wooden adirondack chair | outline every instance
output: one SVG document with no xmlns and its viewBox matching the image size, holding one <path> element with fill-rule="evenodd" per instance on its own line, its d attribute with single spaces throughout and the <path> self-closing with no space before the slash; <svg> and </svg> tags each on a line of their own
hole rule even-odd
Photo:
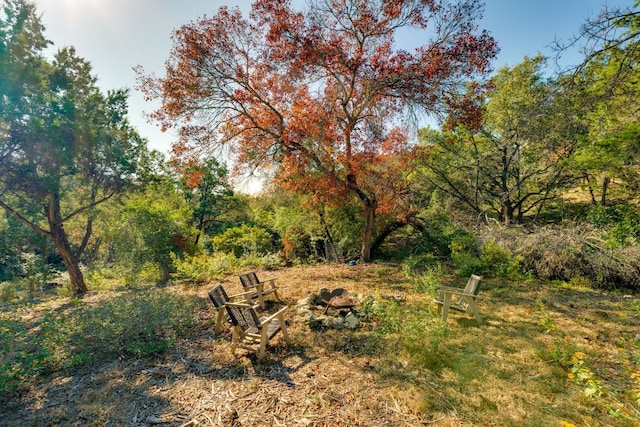
<svg viewBox="0 0 640 427">
<path fill-rule="evenodd" d="M 482 320 L 477 309 L 476 302 L 477 297 L 480 287 L 480 283 L 483 277 L 476 275 L 471 275 L 464 289 L 452 287 L 441 287 L 439 290 L 439 296 L 433 300 L 438 304 L 438 311 L 442 313 L 442 318 L 443 322 L 447 322 L 448 311 L 451 309 L 467 313 L 471 312 L 474 316 L 478 323 L 482 323 Z"/>
<path fill-rule="evenodd" d="M 250 272 L 239 275 L 239 277 L 243 287 L 250 297 L 247 302 L 256 297 L 261 308 L 265 309 L 265 301 L 264 297 L 270 294 L 273 294 L 276 300 L 281 301 L 281 300 L 277 292 L 278 288 L 275 284 L 275 279 L 270 279 L 262 281 L 259 280 L 255 272 Z"/>
<path fill-rule="evenodd" d="M 228 316 L 224 307 L 227 303 L 240 300 L 246 300 L 249 293 L 242 293 L 229 296 L 221 284 L 219 284 L 207 293 L 213 304 L 216 309 L 217 313 L 216 323 L 214 327 L 214 332 L 218 335 L 221 331 L 223 322 L 227 316 Z"/>
<path fill-rule="evenodd" d="M 270 315 L 262 318 L 259 318 L 253 306 L 243 303 L 236 303 L 230 302 L 224 305 L 232 324 L 232 330 L 233 336 L 232 341 L 234 350 L 239 347 L 252 351 L 257 352 L 259 358 L 265 356 L 267 343 L 281 330 L 288 345 L 291 344 L 287 329 L 285 314 L 289 307 L 285 307 Z"/>
</svg>

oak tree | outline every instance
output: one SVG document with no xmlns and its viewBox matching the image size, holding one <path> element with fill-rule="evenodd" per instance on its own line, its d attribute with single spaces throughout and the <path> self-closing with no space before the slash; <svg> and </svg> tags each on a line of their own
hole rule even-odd
<svg viewBox="0 0 640 427">
<path fill-rule="evenodd" d="M 490 60 L 496 55 L 496 44 L 488 33 L 477 29 L 475 22 L 481 16 L 482 4 L 477 0 L 309 0 L 305 12 L 294 9 L 288 0 L 256 0 L 247 19 L 238 9 L 220 8 L 216 14 L 183 26 L 173 34 L 174 45 L 163 77 L 147 75 L 139 68 L 139 86 L 150 99 L 160 99 L 161 107 L 151 115 L 166 128 L 178 128 L 179 139 L 173 146 L 174 155 L 188 159 L 225 147 L 232 154 L 236 165 L 248 168 L 269 168 L 286 188 L 313 196 L 318 202 L 339 204 L 354 198 L 360 205 L 363 221 L 361 259 L 370 260 L 377 215 L 387 212 L 395 223 L 406 223 L 415 213 L 408 198 L 406 178 L 414 149 L 409 136 L 408 117 L 424 114 L 442 114 L 453 111 L 460 120 L 478 120 L 477 104 L 462 90 L 470 80 L 480 78 L 489 71 Z M 399 42 L 402 36 L 419 41 L 414 49 L 402 49 Z"/>
</svg>

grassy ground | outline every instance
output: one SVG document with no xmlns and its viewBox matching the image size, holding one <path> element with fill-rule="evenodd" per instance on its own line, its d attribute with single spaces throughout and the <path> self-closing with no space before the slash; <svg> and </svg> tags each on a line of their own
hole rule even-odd
<svg viewBox="0 0 640 427">
<path fill-rule="evenodd" d="M 212 333 L 215 314 L 206 294 L 212 284 L 196 288 L 183 287 L 155 288 L 92 293 L 82 300 L 52 298 L 3 306 L 0 313 L 1 365 L 5 391 L 0 397 L 0 426 L 63 425 L 140 426 L 163 420 L 170 426 L 204 425 L 221 426 L 413 426 L 640 426 L 640 301 L 637 295 L 607 294 L 551 282 L 484 280 L 478 305 L 485 322 L 478 326 L 471 315 L 452 312 L 446 325 L 441 323 L 428 291 L 435 280 L 448 285 L 462 285 L 465 279 L 409 276 L 397 265 L 373 265 L 361 266 L 321 266 L 292 268 L 258 274 L 277 278 L 289 312 L 293 345 L 289 348 L 277 337 L 264 361 L 243 350 L 231 353 L 229 330 L 217 337 Z M 361 322 L 356 330 L 310 328 L 295 310 L 296 302 L 321 288 L 342 287 L 374 298 L 358 307 Z M 241 290 L 236 276 L 221 280 L 229 293 Z"/>
</svg>

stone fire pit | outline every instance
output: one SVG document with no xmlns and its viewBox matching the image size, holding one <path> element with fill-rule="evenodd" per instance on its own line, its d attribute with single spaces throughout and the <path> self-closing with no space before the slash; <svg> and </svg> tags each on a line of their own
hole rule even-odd
<svg viewBox="0 0 640 427">
<path fill-rule="evenodd" d="M 351 293 L 344 289 L 340 288 L 330 291 L 326 288 L 321 288 L 318 293 L 313 293 L 303 299 L 298 301 L 296 310 L 310 327 L 324 327 L 338 329 L 353 329 L 357 328 L 359 321 L 355 308 L 363 299 L 362 295 L 355 293 Z"/>
</svg>

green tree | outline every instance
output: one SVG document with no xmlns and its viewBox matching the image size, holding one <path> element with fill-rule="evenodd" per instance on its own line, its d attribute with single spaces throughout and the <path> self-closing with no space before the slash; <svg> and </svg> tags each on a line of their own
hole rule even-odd
<svg viewBox="0 0 640 427">
<path fill-rule="evenodd" d="M 128 274 L 132 279 L 149 268 L 158 272 L 158 285 L 166 284 L 175 270 L 173 255 L 181 256 L 185 253 L 193 253 L 192 241 L 195 233 L 189 225 L 192 211 L 169 178 L 165 177 L 165 180 L 147 185 L 142 191 L 132 192 L 126 196 L 120 206 L 113 206 L 102 214 L 108 217 L 103 228 L 103 245 L 107 251 L 106 258 Z"/>
<path fill-rule="evenodd" d="M 492 79 L 494 88 L 487 93 L 483 123 L 479 133 L 463 127 L 441 133 L 425 130 L 420 133 L 425 148 L 424 177 L 430 184 L 460 201 L 478 214 L 486 210 L 493 212 L 506 224 L 522 221 L 525 214 L 540 212 L 546 202 L 555 198 L 559 190 L 575 180 L 573 174 L 567 167 L 567 161 L 572 155 L 585 132 L 585 128 L 575 104 L 562 93 L 562 87 L 553 80 L 544 77 L 545 58 L 526 58 L 513 68 L 502 67 Z"/>
<path fill-rule="evenodd" d="M 134 178 L 140 153 L 145 150 L 145 143 L 127 122 L 127 90 L 116 90 L 103 95 L 98 88 L 89 63 L 78 57 L 72 47 L 59 50 L 50 62 L 45 58 L 43 52 L 50 43 L 44 38 L 42 24 L 33 4 L 25 0 L 5 0 L 0 18 L 0 151 L 0 206 L 24 224 L 53 241 L 69 273 L 72 289 L 75 294 L 85 293 L 87 289 L 79 264 L 79 257 L 91 233 L 93 217 L 87 214 L 84 231 L 74 246 L 70 240 L 69 231 L 64 228 L 71 220 L 80 218 L 97 205 L 108 200 Z"/>
<path fill-rule="evenodd" d="M 579 169 L 587 184 L 593 204 L 605 205 L 611 188 L 616 184 L 620 195 L 635 195 L 640 185 L 640 175 L 638 170 L 640 154 L 640 123 L 637 100 L 640 87 L 640 1 L 635 1 L 631 8 L 604 8 L 596 18 L 587 20 L 571 43 L 582 45 L 585 56 L 583 61 L 571 74 L 571 79 L 567 78 L 567 85 L 578 95 L 589 120 L 589 137 L 576 154 L 574 167 Z"/>
<path fill-rule="evenodd" d="M 179 163 L 175 166 L 180 176 L 179 180 L 180 188 L 187 202 L 191 207 L 193 214 L 191 225 L 198 231 L 195 237 L 195 245 L 199 243 L 202 234 L 210 235 L 223 231 L 227 224 L 235 225 L 239 218 L 246 217 L 246 208 L 242 198 L 236 197 L 228 178 L 228 168 L 213 157 L 202 161 L 195 161 L 187 163 Z"/>
</svg>

